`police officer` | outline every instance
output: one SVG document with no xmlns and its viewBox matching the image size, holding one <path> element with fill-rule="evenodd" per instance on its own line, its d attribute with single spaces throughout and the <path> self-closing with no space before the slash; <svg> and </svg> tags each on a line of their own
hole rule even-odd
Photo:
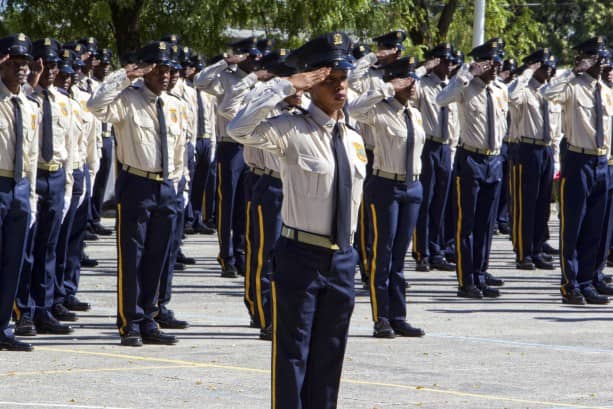
<svg viewBox="0 0 613 409">
<path fill-rule="evenodd" d="M 9 327 L 10 319 L 24 257 L 29 225 L 35 221 L 37 198 L 35 189 L 38 155 L 38 132 L 40 117 L 38 104 L 27 98 L 24 89 L 28 73 L 28 63 L 32 60 L 30 39 L 24 33 L 18 33 L 0 39 L 0 124 L 0 139 L 4 148 L 0 153 L 0 205 L 2 216 L 0 220 L 0 231 L 2 242 L 0 265 L 0 350 L 21 351 L 32 351 L 32 345 L 17 340 Z"/>
<path fill-rule="evenodd" d="M 419 177 L 422 168 L 421 155 L 425 140 L 422 117 L 418 109 L 410 106 L 410 100 L 415 98 L 415 58 L 406 56 L 384 67 L 384 79 L 387 83 L 381 83 L 349 103 L 348 111 L 355 119 L 372 127 L 376 133 L 372 181 L 365 195 L 366 206 L 369 210 L 373 237 L 372 258 L 370 272 L 370 293 L 375 337 L 392 338 L 396 335 L 416 337 L 423 336 L 425 332 L 406 323 L 406 284 L 403 271 L 405 257 L 417 220 L 423 192 Z"/>
<path fill-rule="evenodd" d="M 112 123 L 115 128 L 117 143 L 117 155 L 120 169 L 116 185 L 117 213 L 118 271 L 118 313 L 117 322 L 123 346 L 139 346 L 145 343 L 172 344 L 177 342 L 176 337 L 160 332 L 154 318 L 158 311 L 157 300 L 160 277 L 169 252 L 169 238 L 172 234 L 176 220 L 176 193 L 184 165 L 185 136 L 181 133 L 183 119 L 180 114 L 180 100 L 166 93 L 170 78 L 170 46 L 164 42 L 153 42 L 140 49 L 139 56 L 143 66 L 128 66 L 109 75 L 88 103 L 89 110 L 102 121 Z M 142 86 L 131 86 L 132 80 L 142 76 Z"/>
<path fill-rule="evenodd" d="M 437 96 L 436 102 L 443 107 L 457 101 L 460 115 L 461 131 L 460 142 L 454 164 L 454 185 L 456 189 L 457 222 L 456 237 L 458 296 L 472 298 L 499 297 L 499 290 L 488 285 L 486 277 L 487 257 L 491 243 L 492 224 L 494 220 L 497 190 L 502 179 L 502 162 L 500 156 L 500 149 L 507 126 L 506 118 L 508 107 L 506 87 L 501 86 L 494 81 L 501 61 L 498 42 L 494 41 L 474 48 L 470 54 L 476 61 L 472 64 L 464 67 Z"/>
<path fill-rule="evenodd" d="M 539 49 L 522 60 L 526 68 L 519 78 L 511 85 L 509 96 L 510 105 L 518 112 L 517 120 L 514 124 L 518 137 L 517 153 L 515 157 L 517 164 L 517 195 L 514 199 L 518 235 L 516 240 L 518 261 L 517 268 L 526 270 L 541 269 L 554 270 L 553 264 L 543 257 L 543 245 L 546 240 L 547 225 L 552 191 L 554 170 L 554 154 L 552 145 L 558 143 L 559 132 L 560 124 L 559 105 L 550 103 L 541 96 L 540 89 L 550 80 L 556 65 L 556 57 L 547 49 Z"/>
<path fill-rule="evenodd" d="M 272 291 L 273 309 L 272 408 L 309 407 L 330 408 L 336 405 L 349 322 L 354 303 L 353 277 L 358 256 L 350 243 L 355 228 L 365 172 L 366 157 L 361 137 L 346 126 L 342 108 L 346 98 L 348 86 L 347 80 L 351 42 L 344 33 L 328 33 L 310 41 L 294 52 L 290 61 L 303 72 L 286 80 L 280 79 L 247 104 L 230 124 L 228 130 L 230 135 L 243 143 L 269 150 L 280 157 L 283 192 L 282 217 L 284 226 L 275 252 Z M 312 103 L 307 114 L 301 115 L 286 114 L 272 119 L 265 119 L 278 103 L 298 90 L 310 89 Z"/>
<path fill-rule="evenodd" d="M 424 120 L 424 129 L 426 133 L 426 139 L 421 159 L 422 167 L 420 179 L 423 189 L 423 201 L 420 208 L 420 213 L 415 231 L 414 246 L 417 257 L 417 271 L 429 271 L 431 267 L 442 271 L 455 271 L 455 265 L 447 261 L 443 252 L 445 246 L 443 242 L 444 215 L 451 176 L 451 152 L 450 145 L 458 142 L 452 138 L 455 134 L 453 130 L 458 127 L 458 117 L 456 103 L 441 107 L 436 104 L 436 96 L 447 85 L 452 64 L 453 46 L 449 43 L 442 43 L 429 51 L 425 56 L 429 59 L 438 59 L 439 63 L 416 84 L 416 104 Z"/>
<path fill-rule="evenodd" d="M 607 199 L 608 177 L 608 156 L 610 149 L 610 139 L 606 137 L 611 131 L 611 117 L 613 113 L 613 91 L 602 82 L 601 75 L 606 62 L 606 37 L 596 36 L 576 46 L 578 55 L 574 69 L 554 78 L 540 91 L 548 101 L 562 105 L 564 128 L 568 146 L 561 165 L 560 210 L 560 251 L 562 275 L 561 293 L 563 304 L 608 304 L 608 297 L 599 294 L 593 285 L 595 267 L 598 263 L 598 244 L 603 236 Z"/>
</svg>

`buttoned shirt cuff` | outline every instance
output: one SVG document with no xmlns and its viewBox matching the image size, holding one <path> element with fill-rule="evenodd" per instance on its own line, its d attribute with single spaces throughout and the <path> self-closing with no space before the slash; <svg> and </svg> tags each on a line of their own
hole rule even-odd
<svg viewBox="0 0 613 409">
<path fill-rule="evenodd" d="M 284 98 L 294 95 L 296 91 L 292 84 L 289 80 L 281 78 L 276 78 L 270 81 L 275 81 L 271 87 L 274 91 L 276 93 Z"/>
<path fill-rule="evenodd" d="M 469 85 L 470 83 L 474 78 L 473 74 L 470 71 L 469 65 L 465 63 L 456 75 L 457 77 L 463 85 L 465 87 Z"/>
<path fill-rule="evenodd" d="M 251 88 L 254 87 L 258 81 L 257 75 L 254 73 L 249 73 L 245 78 L 246 83 L 250 89 Z"/>
</svg>

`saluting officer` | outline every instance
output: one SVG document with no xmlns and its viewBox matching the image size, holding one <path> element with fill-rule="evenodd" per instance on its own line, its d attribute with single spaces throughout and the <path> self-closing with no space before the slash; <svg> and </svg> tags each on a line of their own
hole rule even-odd
<svg viewBox="0 0 613 409">
<path fill-rule="evenodd" d="M 560 207 L 560 249 L 562 276 L 561 290 L 563 304 L 608 304 L 608 298 L 598 293 L 593 284 L 598 257 L 598 245 L 603 235 L 607 199 L 608 177 L 608 156 L 611 148 L 610 139 L 606 137 L 611 131 L 611 117 L 613 113 L 613 91 L 602 82 L 601 75 L 607 59 L 606 40 L 605 36 L 596 36 L 574 47 L 579 53 L 574 69 L 553 78 L 541 91 L 544 97 L 551 102 L 561 104 L 567 148 L 561 166 Z"/>
<path fill-rule="evenodd" d="M 405 257 L 417 220 L 423 192 L 419 178 L 422 167 L 421 156 L 425 140 L 422 116 L 418 110 L 410 105 L 410 100 L 415 98 L 415 58 L 407 56 L 384 67 L 384 79 L 387 83 L 381 81 L 349 104 L 348 111 L 356 120 L 372 127 L 375 132 L 373 175 L 365 197 L 365 203 L 370 215 L 373 244 L 369 282 L 371 303 L 374 325 L 374 337 L 392 338 L 396 335 L 416 337 L 425 335 L 421 329 L 412 327 L 406 320 L 406 284 L 403 271 Z"/>
<path fill-rule="evenodd" d="M 456 191 L 457 226 L 456 231 L 456 258 L 458 285 L 457 296 L 470 298 L 499 297 L 499 290 L 491 286 L 493 277 L 489 278 L 491 284 L 488 284 L 487 267 L 492 228 L 495 214 L 496 196 L 502 176 L 502 161 L 500 155 L 500 149 L 507 127 L 508 97 L 506 87 L 494 82 L 501 61 L 498 43 L 494 41 L 474 48 L 470 54 L 476 61 L 469 66 L 464 66 L 461 70 L 439 94 L 436 100 L 439 105 L 444 106 L 454 102 L 458 103 L 461 127 L 460 141 L 454 164 L 454 184 Z"/>
<path fill-rule="evenodd" d="M 36 178 L 38 155 L 38 132 L 40 117 L 38 104 L 27 98 L 24 89 L 28 73 L 28 64 L 32 60 L 30 39 L 24 33 L 17 33 L 0 39 L 0 145 L 0 208 L 2 216 L 0 220 L 0 236 L 2 244 L 0 251 L 0 350 L 21 351 L 32 351 L 32 345 L 17 340 L 9 327 L 10 320 L 24 258 L 29 226 L 34 223 L 37 203 Z"/>
<path fill-rule="evenodd" d="M 243 143 L 261 147 L 280 156 L 283 189 L 282 219 L 284 225 L 275 252 L 272 290 L 273 310 L 272 389 L 272 408 L 333 408 L 336 404 L 349 323 L 354 303 L 354 272 L 358 256 L 350 243 L 355 228 L 365 172 L 366 158 L 361 137 L 346 125 L 342 109 L 347 98 L 350 42 L 345 33 L 328 33 L 310 41 L 294 52 L 289 63 L 304 72 L 291 76 L 288 80 L 278 79 L 242 109 L 228 127 L 229 134 Z M 279 102 L 298 91 L 310 88 L 312 103 L 305 115 L 286 114 L 270 119 L 265 119 Z"/>
<path fill-rule="evenodd" d="M 90 111 L 102 121 L 114 124 L 117 143 L 117 155 L 120 169 L 116 185 L 118 264 L 118 314 L 117 321 L 122 345 L 139 346 L 145 343 L 175 344 L 177 340 L 174 336 L 162 333 L 158 328 L 154 318 L 158 311 L 157 300 L 160 277 L 168 256 L 169 240 L 173 231 L 177 213 L 176 196 L 179 179 L 183 171 L 184 163 L 185 136 L 181 133 L 183 119 L 180 114 L 181 107 L 179 99 L 167 93 L 170 76 L 170 47 L 164 42 L 152 42 L 139 51 L 140 60 L 144 65 L 140 67 L 130 66 L 126 69 L 121 69 L 108 76 L 87 104 Z M 131 86 L 133 80 L 142 75 L 143 80 L 139 86 Z"/>
</svg>

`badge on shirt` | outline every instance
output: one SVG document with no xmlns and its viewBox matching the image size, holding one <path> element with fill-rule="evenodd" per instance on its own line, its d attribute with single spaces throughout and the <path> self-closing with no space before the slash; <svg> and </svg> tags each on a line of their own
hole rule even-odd
<svg viewBox="0 0 613 409">
<path fill-rule="evenodd" d="M 178 121 L 178 117 L 176 109 L 171 109 L 169 110 L 170 114 L 170 118 L 173 123 L 177 123 Z"/>
<path fill-rule="evenodd" d="M 69 113 L 67 105 L 63 102 L 59 102 L 60 110 L 61 114 L 66 117 L 68 114 Z"/>
<path fill-rule="evenodd" d="M 83 100 L 80 103 L 80 104 L 82 108 L 85 112 L 88 112 L 87 103 L 87 101 Z"/>
<path fill-rule="evenodd" d="M 31 117 L 31 127 L 33 131 L 36 127 L 37 121 L 37 116 L 34 114 L 32 114 Z"/>
<path fill-rule="evenodd" d="M 361 162 L 366 163 L 367 161 L 367 159 L 364 146 L 362 144 L 355 142 L 354 141 L 353 145 L 356 152 L 358 158 Z"/>
</svg>

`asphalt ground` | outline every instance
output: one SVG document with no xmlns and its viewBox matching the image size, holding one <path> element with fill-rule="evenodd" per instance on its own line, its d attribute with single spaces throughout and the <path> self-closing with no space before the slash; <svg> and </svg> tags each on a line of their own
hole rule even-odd
<svg viewBox="0 0 613 409">
<path fill-rule="evenodd" d="M 527 408 L 613 408 L 613 306 L 563 306 L 558 290 L 559 271 L 516 271 L 510 241 L 504 236 L 495 236 L 490 271 L 506 280 L 500 299 L 478 301 L 457 298 L 454 272 L 415 273 L 413 260 L 407 258 L 408 300 L 408 321 L 426 330 L 425 338 L 381 340 L 373 338 L 368 294 L 356 277 L 357 298 L 350 331 L 339 397 L 340 408 L 514 409 Z M 172 308 L 178 317 L 192 323 L 188 330 L 174 331 L 181 341 L 174 346 L 121 347 L 115 324 L 116 298 L 116 261 L 114 236 L 89 243 L 87 252 L 101 261 L 99 267 L 82 272 L 80 298 L 93 304 L 91 311 L 80 314 L 71 336 L 39 336 L 28 339 L 36 346 L 33 353 L 0 352 L 0 408 L 266 408 L 270 406 L 270 343 L 258 339 L 258 330 L 251 329 L 242 298 L 242 279 L 223 279 L 216 261 L 217 245 L 214 236 L 188 236 L 184 246 L 185 254 L 196 257 L 197 264 L 175 274 Z M 558 224 L 552 224 L 552 233 L 557 234 Z M 104 219 L 107 226 L 114 220 Z"/>
</svg>

